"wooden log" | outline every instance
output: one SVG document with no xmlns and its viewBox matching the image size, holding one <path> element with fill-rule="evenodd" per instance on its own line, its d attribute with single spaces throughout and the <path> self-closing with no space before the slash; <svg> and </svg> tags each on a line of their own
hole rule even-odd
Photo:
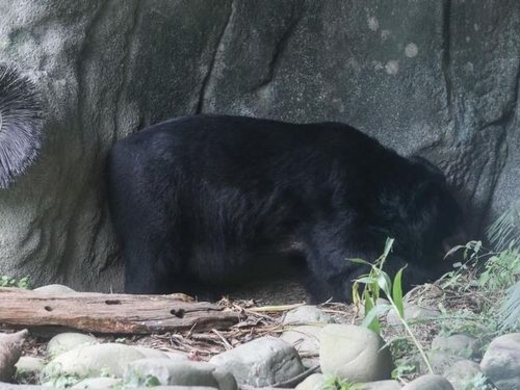
<svg viewBox="0 0 520 390">
<path fill-rule="evenodd" d="M 238 322 L 238 314 L 217 305 L 206 302 L 195 302 L 183 294 L 154 295 L 109 294 L 78 292 L 67 294 L 52 294 L 14 288 L 0 288 L 0 323 L 15 327 L 41 328 L 60 327 L 95 333 L 116 334 L 146 334 L 194 329 L 201 331 L 212 329 L 225 329 Z"/>
</svg>

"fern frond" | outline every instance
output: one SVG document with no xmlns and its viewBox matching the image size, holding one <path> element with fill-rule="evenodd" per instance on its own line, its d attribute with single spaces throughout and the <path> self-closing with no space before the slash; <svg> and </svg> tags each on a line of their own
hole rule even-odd
<svg viewBox="0 0 520 390">
<path fill-rule="evenodd" d="M 488 237 L 496 250 L 500 252 L 499 256 L 507 254 L 506 259 L 509 264 L 519 263 L 520 259 L 520 200 L 514 202 L 488 229 Z M 498 311 L 498 319 L 499 325 L 502 330 L 516 330 L 520 329 L 520 281 L 518 281 L 507 289 L 504 297 L 501 301 Z M 512 280 L 518 280 L 518 274 L 514 274 L 517 267 L 513 267 L 510 271 Z"/>
<path fill-rule="evenodd" d="M 520 281 L 519 281 L 508 289 L 501 305 L 499 309 L 499 322 L 501 330 L 509 330 L 514 331 L 520 329 Z"/>
<path fill-rule="evenodd" d="M 490 241 L 495 247 L 496 251 L 502 251 L 511 248 L 520 248 L 520 239 L 519 235 L 520 229 L 520 200 L 519 200 L 512 203 L 512 204 L 488 229 L 487 234 Z"/>
</svg>

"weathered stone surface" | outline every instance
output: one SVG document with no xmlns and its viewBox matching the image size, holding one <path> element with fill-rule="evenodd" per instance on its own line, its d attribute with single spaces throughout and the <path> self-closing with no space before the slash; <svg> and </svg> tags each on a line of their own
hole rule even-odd
<svg viewBox="0 0 520 390">
<path fill-rule="evenodd" d="M 477 360 L 481 358 L 482 354 L 481 350 L 482 342 L 471 336 L 463 334 L 455 334 L 447 337 L 437 336 L 434 338 L 431 345 L 431 349 L 457 355 L 469 359 Z"/>
<path fill-rule="evenodd" d="M 386 380 L 382 381 L 370 382 L 363 385 L 360 389 L 361 390 L 398 390 L 402 388 L 402 386 L 397 381 L 393 380 Z"/>
<path fill-rule="evenodd" d="M 23 343 L 24 343 L 25 339 L 29 333 L 28 330 L 23 330 L 15 333 L 0 333 L 0 381 L 11 381 L 16 371 L 16 367 L 15 366 L 21 356 Z"/>
<path fill-rule="evenodd" d="M 432 350 L 427 352 L 426 353 L 431 366 L 435 374 L 441 374 L 444 372 L 455 363 L 462 360 L 466 360 L 462 357 L 448 352 Z M 422 372 L 427 372 L 427 368 L 422 361 L 421 365 L 423 368 Z"/>
<path fill-rule="evenodd" d="M 160 352 L 162 353 L 168 357 L 171 360 L 180 362 L 181 361 L 188 361 L 189 359 L 187 355 L 179 352 L 168 352 L 164 351 L 166 352 Z"/>
<path fill-rule="evenodd" d="M 143 354 L 144 358 L 159 359 L 170 359 L 170 356 L 166 353 L 156 349 L 140 346 L 137 345 L 132 347 L 136 349 L 136 350 Z M 188 360 L 187 356 L 179 353 L 177 354 L 172 354 L 173 359 L 178 360 L 176 361 Z"/>
<path fill-rule="evenodd" d="M 214 390 L 215 388 L 216 387 L 198 386 L 156 386 L 155 385 L 154 390 Z M 139 388 L 135 388 L 135 390 L 149 390 L 149 387 L 137 387 Z"/>
<path fill-rule="evenodd" d="M 320 373 L 315 373 L 306 378 L 306 379 L 296 386 L 296 390 L 313 390 L 322 388 L 324 384 L 326 379 L 324 375 Z"/>
<path fill-rule="evenodd" d="M 0 382 L 0 390 L 54 390 L 51 388 L 46 386 L 28 385 L 19 385 L 8 383 L 6 383 Z"/>
<path fill-rule="evenodd" d="M 99 344 L 98 340 L 92 336 L 80 333 L 68 332 L 64 332 L 66 333 L 61 333 L 53 337 L 47 344 L 47 353 L 50 357 L 54 357 L 65 352 L 67 352 L 81 346 Z"/>
<path fill-rule="evenodd" d="M 414 304 L 405 304 L 404 309 L 404 316 L 405 320 L 412 323 L 415 322 L 419 322 L 438 317 L 440 316 L 441 312 L 438 310 L 428 308 L 419 306 Z M 389 325 L 396 326 L 402 326 L 402 323 L 399 318 L 396 312 L 393 309 L 388 312 L 387 317 L 387 321 Z"/>
<path fill-rule="evenodd" d="M 59 284 L 50 284 L 52 285 L 47 285 L 36 288 L 32 291 L 37 291 L 42 293 L 57 294 L 61 294 L 65 295 L 68 294 L 73 293 L 76 291 L 69 287 Z"/>
<path fill-rule="evenodd" d="M 342 120 L 363 130 L 403 153 L 417 152 L 438 163 L 447 174 L 470 210 L 469 230 L 479 230 L 488 219 L 517 199 L 520 177 L 520 139 L 518 116 L 520 73 L 520 3 L 516 0 L 441 1 L 383 1 L 335 0 L 328 1 L 288 0 L 265 4 L 260 1 L 179 1 L 29 0 L 18 2 L 0 0 L 0 62 L 15 64 L 37 83 L 44 97 L 46 111 L 45 142 L 41 159 L 13 188 L 0 192 L 0 273 L 10 275 L 30 275 L 34 285 L 62 282 L 78 290 L 121 290 L 123 275 L 106 209 L 103 179 L 104 155 L 114 139 L 168 117 L 197 112 L 237 113 L 295 121 Z"/>
<path fill-rule="evenodd" d="M 520 388 L 520 333 L 514 333 L 501 336 L 494 339 L 490 344 L 484 355 L 480 365 L 482 371 L 496 386 L 499 390 L 512 389 L 516 389 Z"/>
<path fill-rule="evenodd" d="M 454 390 L 450 382 L 443 377 L 439 375 L 433 375 L 429 374 L 420 377 L 409 383 L 402 388 L 404 390 Z"/>
<path fill-rule="evenodd" d="M 266 336 L 241 345 L 232 350 L 221 353 L 212 357 L 209 362 L 217 366 L 222 367 L 233 374 L 239 384 L 248 384 L 255 387 L 261 387 L 268 386 L 291 379 L 303 372 L 304 368 L 296 351 L 293 346 L 283 341 L 276 338 Z"/>
<path fill-rule="evenodd" d="M 397 390 L 403 388 L 397 381 L 393 380 L 385 380 L 381 381 L 370 382 L 361 384 L 357 383 L 355 388 L 361 390 Z M 324 388 L 326 380 L 326 376 L 322 374 L 317 373 L 312 375 L 307 378 L 296 387 L 297 390 L 315 390 Z M 325 388 L 329 388 L 326 385 Z"/>
<path fill-rule="evenodd" d="M 283 324 L 302 324 L 325 323 L 335 323 L 334 319 L 328 314 L 321 310 L 315 306 L 306 305 L 292 310 L 286 313 L 283 320 Z"/>
<path fill-rule="evenodd" d="M 139 386 L 145 386 L 147 378 L 152 377 L 158 380 L 161 385 L 186 386 L 203 386 L 217 388 L 221 390 L 237 390 L 237 384 L 232 374 L 221 368 L 208 363 L 198 362 L 178 362 L 167 359 L 156 359 L 151 358 L 134 361 L 128 365 L 124 375 L 124 382 L 132 387 Z"/>
<path fill-rule="evenodd" d="M 74 384 L 85 378 L 110 375 L 118 378 L 122 377 L 127 364 L 147 357 L 136 348 L 122 344 L 110 343 L 105 344 L 91 345 L 79 347 L 59 355 L 47 364 L 42 372 L 42 382 L 51 385 L 58 387 L 65 385 L 61 381 L 66 380 L 68 385 Z"/>
<path fill-rule="evenodd" d="M 44 359 L 28 356 L 22 356 L 15 365 L 16 370 L 15 375 L 15 381 L 23 383 L 28 383 L 28 381 L 38 379 L 45 365 Z M 30 383 L 35 383 L 31 381 Z"/>
<path fill-rule="evenodd" d="M 122 389 L 122 380 L 120 379 L 105 377 L 99 378 L 91 378 L 85 379 L 79 382 L 71 387 L 70 388 L 74 390 L 85 390 L 118 389 Z"/>
<path fill-rule="evenodd" d="M 445 370 L 442 375 L 451 383 L 455 390 L 465 390 L 469 388 L 471 383 L 477 376 L 482 375 L 479 364 L 472 361 L 466 360 L 462 360 L 456 362 Z"/>
<path fill-rule="evenodd" d="M 323 374 L 331 376 L 338 376 L 339 378 L 353 382 L 367 382 L 390 379 L 393 366 L 392 358 L 389 350 L 380 336 L 374 332 L 366 328 L 352 325 L 333 325 L 324 326 L 320 335 L 320 361 Z"/>
<path fill-rule="evenodd" d="M 290 328 L 281 334 L 280 339 L 294 346 L 296 350 L 302 358 L 302 361 L 305 366 L 310 367 L 319 364 L 319 340 L 322 327 L 306 325 L 301 325 Z"/>
</svg>

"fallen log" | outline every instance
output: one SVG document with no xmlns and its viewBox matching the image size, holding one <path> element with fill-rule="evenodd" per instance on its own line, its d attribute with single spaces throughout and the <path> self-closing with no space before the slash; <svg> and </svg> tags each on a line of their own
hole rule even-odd
<svg viewBox="0 0 520 390">
<path fill-rule="evenodd" d="M 68 294 L 52 294 L 14 288 L 0 288 L 0 324 L 16 327 L 39 328 L 60 327 L 94 333 L 115 334 L 146 334 L 194 329 L 201 331 L 213 329 L 226 329 L 239 321 L 238 314 L 220 306 L 206 302 L 195 302 L 184 294 L 156 295 L 107 294 L 99 293 L 76 292 Z"/>
</svg>

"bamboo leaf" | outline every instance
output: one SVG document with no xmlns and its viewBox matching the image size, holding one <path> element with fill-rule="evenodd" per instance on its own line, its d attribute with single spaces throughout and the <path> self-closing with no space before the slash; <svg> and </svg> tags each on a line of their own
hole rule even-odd
<svg viewBox="0 0 520 390">
<path fill-rule="evenodd" d="M 347 260 L 352 262 L 354 263 L 366 265 L 371 266 L 373 265 L 369 262 L 363 259 L 359 258 L 348 258 Z"/>
<path fill-rule="evenodd" d="M 367 276 L 366 277 L 362 277 L 356 280 L 358 283 L 369 284 L 377 284 L 379 280 L 373 277 Z"/>
<path fill-rule="evenodd" d="M 394 238 L 387 238 L 385 245 L 384 251 L 382 257 L 385 258 L 388 256 L 392 248 L 393 244 L 395 240 Z"/>
<path fill-rule="evenodd" d="M 402 267 L 397 273 L 394 279 L 393 285 L 392 296 L 395 306 L 400 316 L 404 319 L 404 309 L 403 298 L 402 281 L 402 277 L 405 267 Z"/>
<path fill-rule="evenodd" d="M 387 273 L 381 271 L 377 278 L 377 283 L 380 288 L 384 291 L 386 295 L 390 295 L 390 291 L 392 284 L 390 278 Z"/>
</svg>

